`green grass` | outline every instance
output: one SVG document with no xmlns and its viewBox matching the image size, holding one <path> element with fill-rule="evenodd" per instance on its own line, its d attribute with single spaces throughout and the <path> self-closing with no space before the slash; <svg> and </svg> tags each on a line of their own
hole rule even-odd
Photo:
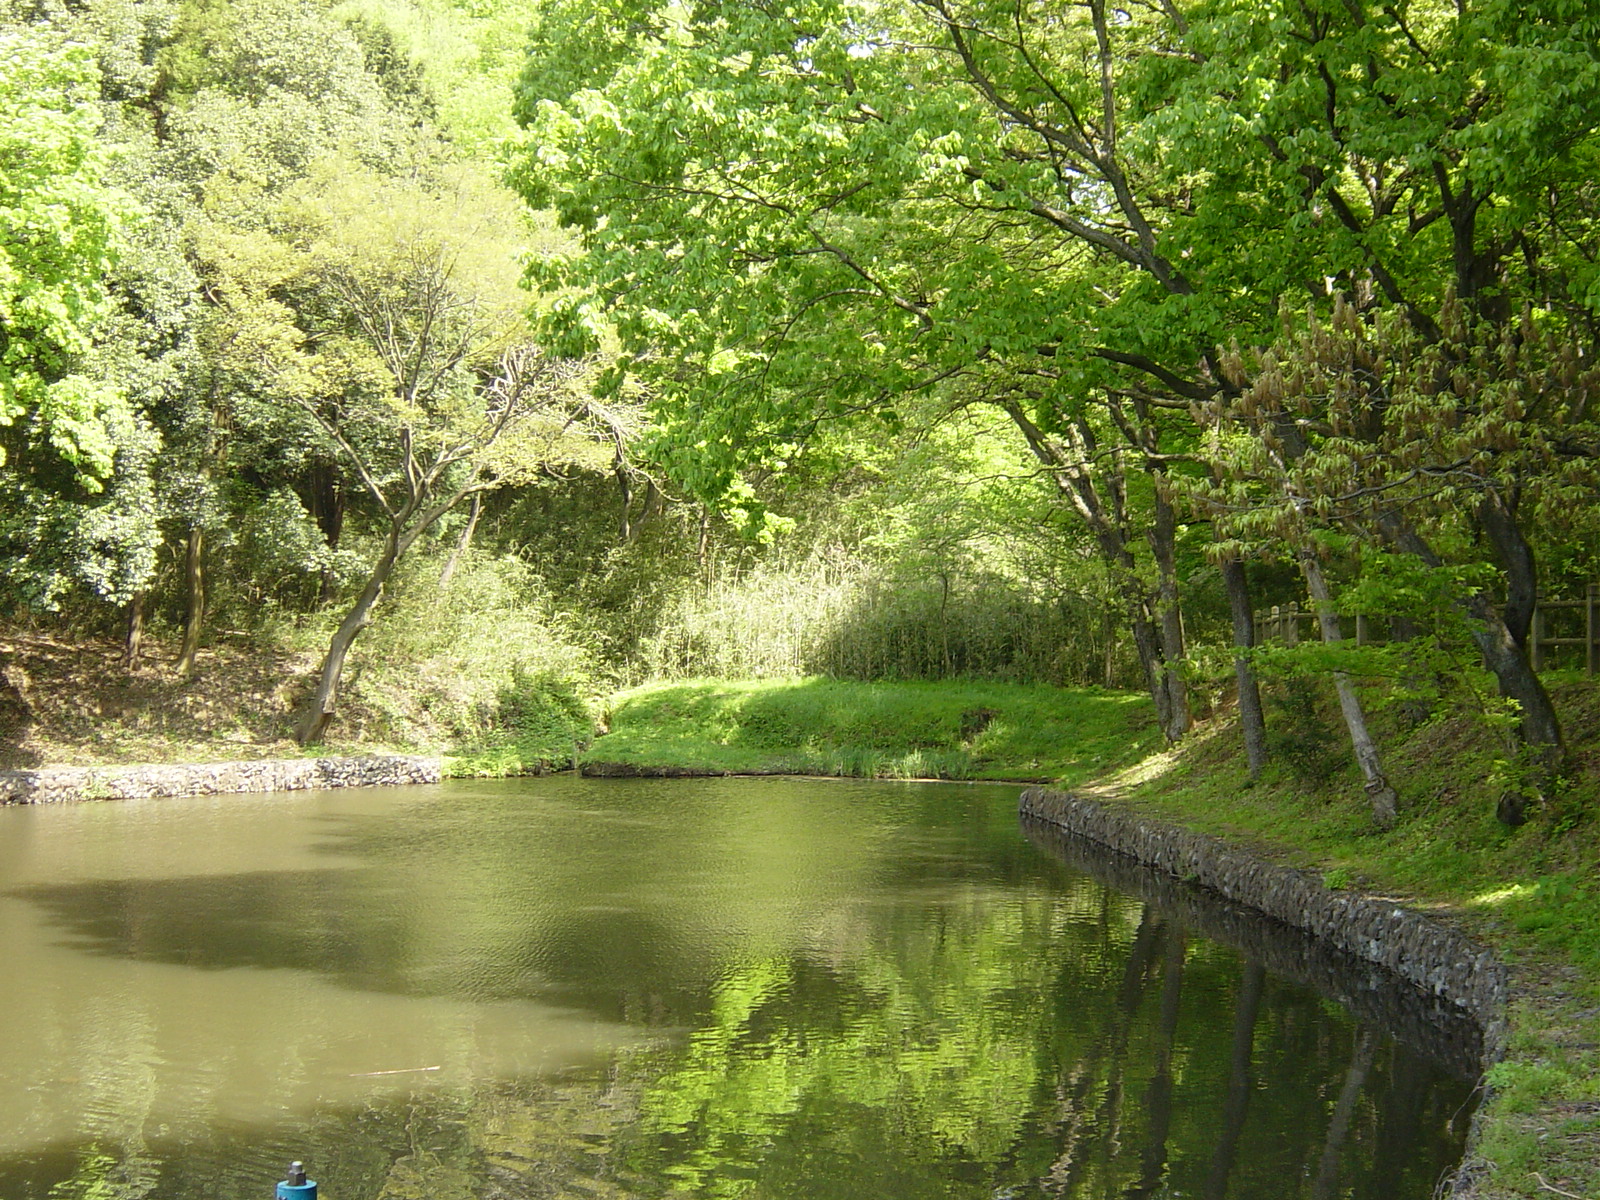
<svg viewBox="0 0 1600 1200">
<path fill-rule="evenodd" d="M 446 761 L 446 772 L 453 777 L 501 777 L 542 773 L 576 766 L 581 749 L 593 740 L 595 729 L 592 713 L 573 681 L 557 673 L 528 671 L 514 668 L 509 681 L 500 687 L 489 728 L 459 746 Z"/>
<path fill-rule="evenodd" d="M 807 677 L 787 680 L 681 682 L 646 685 L 613 698 L 608 731 L 584 755 L 585 761 L 704 772 L 822 774 L 885 778 L 1044 780 L 1071 785 L 1140 759 L 1158 741 L 1144 696 L 1095 690 L 989 683 L 854 683 Z"/>
<path fill-rule="evenodd" d="M 504 778 L 539 774 L 568 769 L 574 764 L 579 748 L 576 742 L 569 741 L 564 744 L 545 738 L 522 736 L 480 741 L 443 757 L 445 773 L 449 778 Z"/>
<path fill-rule="evenodd" d="M 1270 847 L 1272 854 L 1318 870 L 1340 886 L 1377 887 L 1450 912 L 1457 919 L 1496 939 L 1509 954 L 1557 959 L 1578 969 L 1595 999 L 1600 1002 L 1600 825 L 1594 778 L 1575 772 L 1562 799 L 1535 812 L 1529 824 L 1513 830 L 1495 821 L 1494 748 L 1461 725 L 1442 720 L 1407 733 L 1391 730 L 1386 740 L 1386 769 L 1402 795 L 1402 814 L 1394 830 L 1381 834 L 1373 827 L 1355 770 L 1346 768 L 1315 786 L 1288 772 L 1269 770 L 1256 786 L 1248 786 L 1229 730 L 1217 730 L 1183 751 L 1151 757 L 1118 780 L 1125 801 L 1150 808 L 1192 827 Z M 1589 688 L 1567 698 L 1574 705 L 1596 703 Z"/>
</svg>

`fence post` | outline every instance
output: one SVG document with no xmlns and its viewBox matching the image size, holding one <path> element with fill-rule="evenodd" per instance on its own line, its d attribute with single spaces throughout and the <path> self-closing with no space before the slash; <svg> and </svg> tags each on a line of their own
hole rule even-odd
<svg viewBox="0 0 1600 1200">
<path fill-rule="evenodd" d="M 1358 647 L 1367 645 L 1369 640 L 1368 619 L 1363 613 L 1356 613 L 1355 620 L 1356 642 Z"/>
<path fill-rule="evenodd" d="M 1586 655 L 1586 676 L 1591 678 L 1600 672 L 1600 582 L 1590 582 L 1587 588 L 1586 599 Z"/>
<path fill-rule="evenodd" d="M 1299 640 L 1299 611 L 1297 602 L 1291 602 L 1288 606 L 1286 622 L 1287 630 L 1286 643 L 1291 646 L 1297 645 Z"/>
<path fill-rule="evenodd" d="M 1270 640 L 1277 641 L 1281 640 L 1281 610 L 1279 605 L 1272 605 L 1270 613 L 1267 636 Z"/>
<path fill-rule="evenodd" d="M 1535 673 L 1543 672 L 1544 665 L 1545 617 L 1544 610 L 1536 605 L 1532 618 L 1531 648 L 1532 668 Z"/>
</svg>

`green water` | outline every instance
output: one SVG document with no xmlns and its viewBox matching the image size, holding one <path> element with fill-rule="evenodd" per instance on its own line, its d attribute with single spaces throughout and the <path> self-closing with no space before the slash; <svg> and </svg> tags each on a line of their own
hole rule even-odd
<svg viewBox="0 0 1600 1200">
<path fill-rule="evenodd" d="M 1427 1012 L 1396 1040 L 1370 979 L 1350 983 L 1353 1011 L 1273 971 L 1309 976 L 1298 951 L 1272 970 L 1282 931 L 1234 934 L 1189 900 L 1107 889 L 1093 864 L 1018 828 L 1015 788 L 784 780 L 596 781 L 559 778 L 425 788 L 0 809 L 0 1199 L 230 1200 L 270 1196 L 289 1159 L 304 1159 L 325 1200 L 687 1196 L 785 1198 L 1036 1197 L 1425 1198 L 1461 1151 L 1472 1089 L 1448 1050 L 1429 1046 Z"/>
</svg>

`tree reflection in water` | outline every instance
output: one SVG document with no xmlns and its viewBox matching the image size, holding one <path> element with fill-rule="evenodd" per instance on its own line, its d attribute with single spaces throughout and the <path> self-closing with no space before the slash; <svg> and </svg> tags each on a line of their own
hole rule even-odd
<svg viewBox="0 0 1600 1200">
<path fill-rule="evenodd" d="M 636 783 L 547 780 L 458 786 L 425 796 L 282 798 L 220 806 L 183 802 L 14 819 L 0 906 L 0 939 L 36 986 L 14 1006 L 19 1031 L 0 1062 L 24 1086 L 5 1099 L 0 1194 L 22 1200 L 256 1197 L 291 1157 L 307 1160 L 330 1200 L 689 1196 L 822 1200 L 1059 1196 L 1077 1200 L 1423 1198 L 1461 1151 L 1472 1055 L 1428 1042 L 1437 1013 L 1379 1004 L 1380 984 L 1278 931 L 1032 831 L 1020 837 L 1013 789 L 761 781 Z M 438 1064 L 427 1076 L 369 1076 L 375 1068 Z M 198 846 L 185 858 L 173 844 L 180 823 Z"/>
</svg>

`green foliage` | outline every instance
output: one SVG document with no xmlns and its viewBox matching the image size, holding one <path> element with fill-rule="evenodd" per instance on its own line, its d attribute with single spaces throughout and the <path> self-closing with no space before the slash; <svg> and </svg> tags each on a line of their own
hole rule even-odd
<svg viewBox="0 0 1600 1200">
<path fill-rule="evenodd" d="M 529 132 L 516 169 L 518 188 L 582 237 L 583 254 L 535 263 L 534 278 L 563 295 L 544 323 L 549 336 L 592 346 L 613 330 L 624 356 L 615 375 L 647 382 L 657 425 L 652 449 L 678 486 L 702 499 L 761 515 L 753 481 L 834 424 L 897 430 L 918 403 L 997 407 L 1013 421 L 1093 540 L 1159 706 L 1181 703 L 1163 677 L 1184 670 L 1177 606 L 1195 573 L 1177 559 L 1165 497 L 1184 497 L 1228 539 L 1221 550 L 1298 555 L 1334 532 L 1368 543 L 1387 538 L 1445 574 L 1476 624 L 1433 633 L 1435 648 L 1464 662 L 1469 639 L 1493 664 L 1501 692 L 1521 697 L 1517 735 L 1557 756 L 1559 737 L 1517 653 L 1494 650 L 1484 589 L 1520 570 L 1539 494 L 1593 510 L 1592 327 L 1564 272 L 1593 261 L 1594 203 L 1580 166 L 1592 161 L 1600 90 L 1596 25 L 1559 2 L 1512 16 L 1505 6 L 1225 4 L 1058 11 L 979 0 L 958 9 L 813 0 L 778 9 L 667 8 L 609 3 L 597 37 L 589 7 L 558 2 L 541 9 L 518 110 Z M 1431 672 L 1395 653 L 1396 676 L 1430 685 Z"/>
<path fill-rule="evenodd" d="M 403 563 L 387 591 L 387 620 L 373 624 L 352 652 L 345 718 L 332 737 L 340 745 L 385 745 L 471 754 L 518 750 L 519 727 L 505 718 L 502 698 L 528 686 L 530 731 L 540 729 L 535 707 L 545 704 L 552 722 L 572 721 L 571 729 L 582 735 L 584 705 L 573 699 L 594 695 L 595 660 L 567 619 L 555 611 L 538 577 L 520 560 L 470 552 L 462 558 L 447 589 L 437 585 L 447 548 L 441 547 Z M 338 612 L 311 619 L 280 613 L 257 635 L 310 654 L 322 652 Z M 528 757 L 496 773 L 508 774 L 571 758 L 574 737 L 553 733 L 528 748 Z"/>
<path fill-rule="evenodd" d="M 572 679 L 549 672 L 531 673 L 520 667 L 513 670 L 512 679 L 499 690 L 493 724 L 483 740 L 475 747 L 457 755 L 452 762 L 452 775 L 505 775 L 545 769 L 555 765 L 576 764 L 579 752 L 588 746 L 595 736 L 595 721 Z"/>
<path fill-rule="evenodd" d="M 395 71 L 370 57 L 357 29 L 332 17 L 326 6 L 309 0 L 195 0 L 182 6 L 180 18 L 158 57 L 174 170 L 194 187 L 229 180 L 272 191 L 306 175 L 318 160 L 343 153 L 372 168 L 397 167 L 419 147 L 419 133 L 411 112 L 415 99 L 395 90 Z"/>
<path fill-rule="evenodd" d="M 337 6 L 336 12 L 355 14 L 355 20 L 382 31 L 406 63 L 396 66 L 406 89 L 426 98 L 425 116 L 434 119 L 458 150 L 477 159 L 494 158 L 516 129 L 511 114 L 513 85 L 527 49 L 528 6 L 517 0 L 347 0 Z"/>
<path fill-rule="evenodd" d="M 685 582 L 664 598 L 627 663 L 630 678 L 830 676 L 855 680 L 980 678 L 1065 685 L 1130 683 L 1104 609 L 1110 600 L 1104 574 L 1064 524 L 1047 486 L 1033 476 L 1021 438 L 1004 420 L 982 413 L 951 417 L 922 413 L 910 443 L 897 443 L 837 427 L 814 437 L 754 492 L 765 512 L 787 522 L 787 529 L 768 545 L 724 533 L 711 542 L 702 579 Z"/>
<path fill-rule="evenodd" d="M 213 546 L 213 559 L 219 578 L 212 610 L 219 619 L 249 627 L 269 623 L 284 610 L 295 613 L 310 606 L 323 586 L 345 590 L 359 579 L 362 563 L 353 545 L 334 550 L 292 489 L 280 486 L 260 495 L 239 488 L 228 500 L 234 517 Z"/>
<path fill-rule="evenodd" d="M 1343 772 L 1351 764 L 1348 747 L 1325 715 L 1326 698 L 1310 679 L 1296 675 L 1264 690 L 1269 707 L 1269 746 L 1273 759 L 1283 764 L 1296 780 L 1306 783 L 1325 783 Z"/>
<path fill-rule="evenodd" d="M 107 184 L 108 154 L 97 136 L 102 118 L 95 101 L 99 78 L 90 52 L 45 22 L 26 25 L 0 21 L 0 293 L 0 426 L 8 430 L 0 449 L 0 465 L 19 457 L 36 471 L 56 462 L 68 472 L 63 484 L 97 492 L 111 474 L 117 444 L 106 426 L 106 415 L 125 412 L 120 395 L 106 381 L 83 374 L 79 368 L 109 307 L 102 277 L 110 267 L 119 223 L 129 214 L 124 199 Z"/>
<path fill-rule="evenodd" d="M 661 615 L 659 627 L 640 648 L 631 667 L 645 677 L 682 678 L 708 673 L 726 677 L 764 678 L 820 673 L 847 680 L 938 679 L 991 679 L 1064 685 L 1101 681 L 1102 631 L 1080 596 L 1050 597 L 1006 576 L 952 575 L 937 581 L 888 574 L 891 566 L 833 555 L 758 566 L 705 592 L 685 590 Z"/>
<path fill-rule="evenodd" d="M 390 104 L 400 111 L 410 111 L 419 123 L 436 116 L 436 102 L 431 94 L 422 67 L 403 51 L 394 33 L 385 25 L 357 13 L 347 22 L 362 50 L 366 72 L 378 80 Z"/>
<path fill-rule="evenodd" d="M 42 610 L 56 609 L 75 588 L 121 603 L 140 587 L 153 570 L 156 544 L 153 468 L 160 439 L 134 401 L 139 398 L 137 323 L 122 319 L 108 283 L 138 206 L 114 182 L 113 153 L 102 135 L 103 115 L 96 102 L 101 79 L 91 50 L 65 25 L 41 18 L 27 24 L 0 20 L 0 556 L 10 599 Z"/>
</svg>

